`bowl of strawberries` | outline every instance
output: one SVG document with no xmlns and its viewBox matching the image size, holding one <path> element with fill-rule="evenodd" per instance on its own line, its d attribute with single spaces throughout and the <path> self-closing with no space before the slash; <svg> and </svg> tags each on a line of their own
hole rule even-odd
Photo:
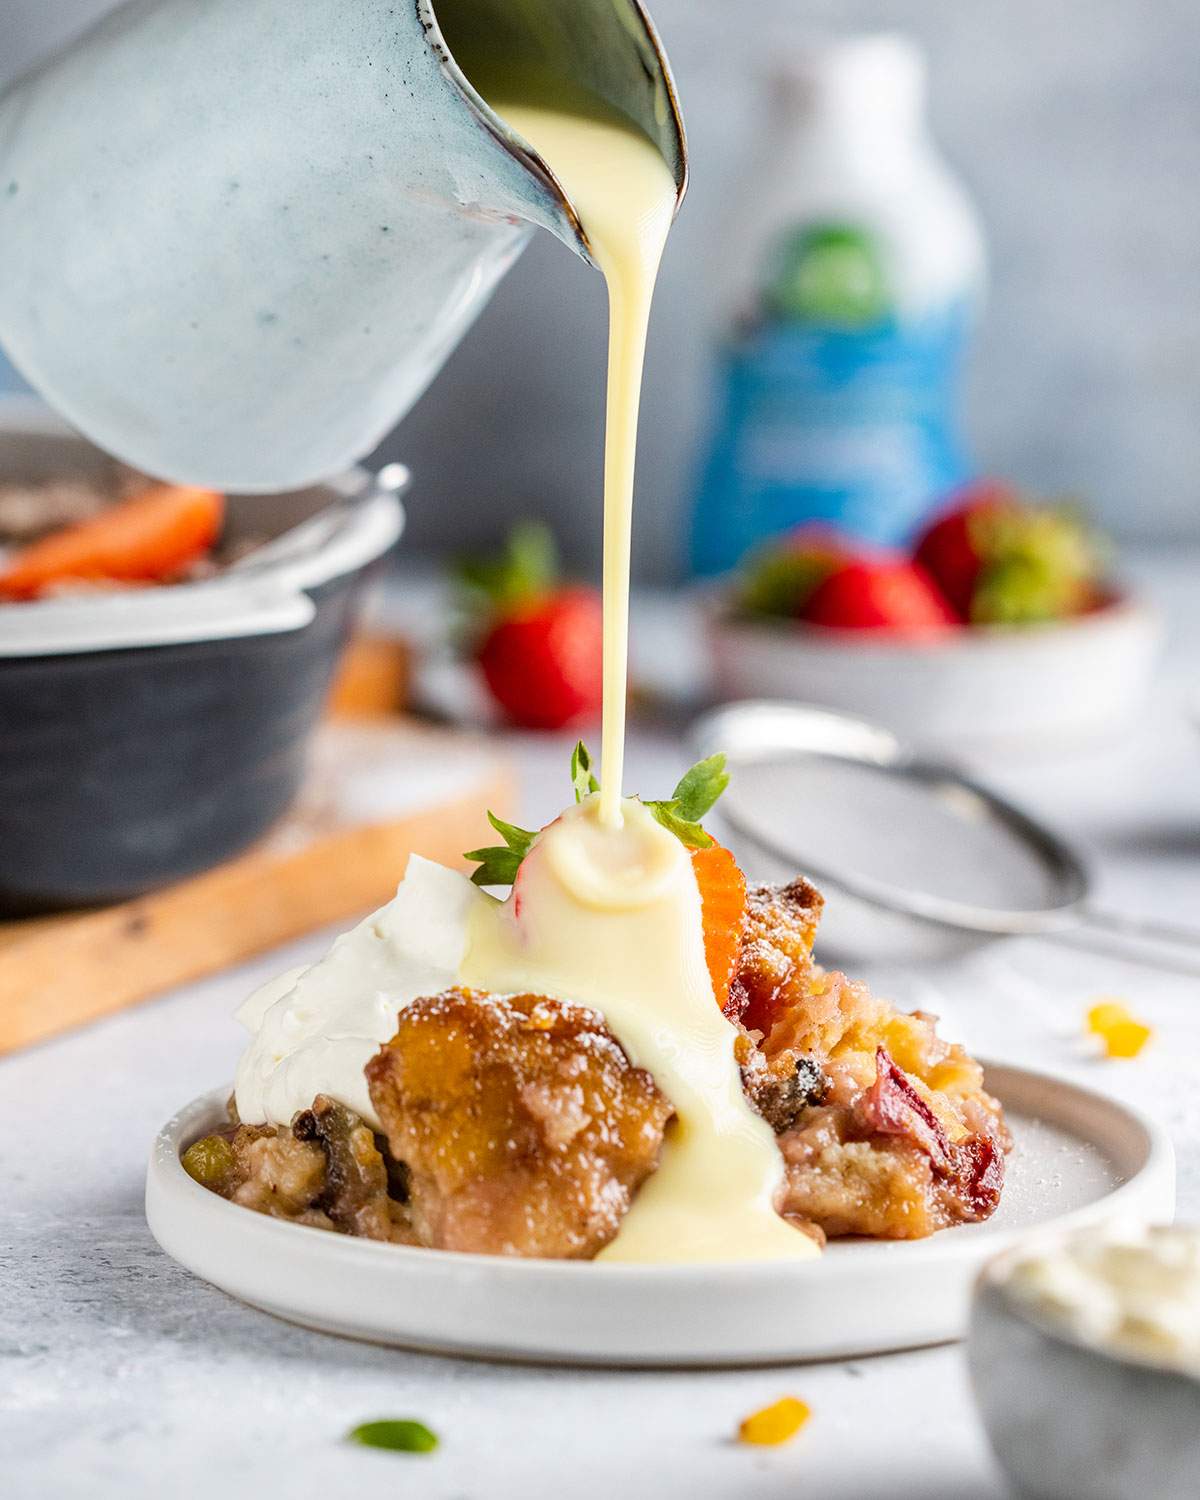
<svg viewBox="0 0 1200 1500">
<path fill-rule="evenodd" d="M 1113 732 L 1131 719 L 1145 693 L 1162 633 L 1157 611 L 1112 581 L 1108 547 L 1073 504 L 1031 502 L 1008 484 L 988 480 L 953 495 L 907 551 L 873 548 L 825 527 L 803 527 L 774 540 L 750 556 L 710 611 L 710 634 L 715 684 L 724 699 L 771 698 L 802 701 L 866 716 L 920 744 L 965 748 L 1053 747 Z"/>
</svg>

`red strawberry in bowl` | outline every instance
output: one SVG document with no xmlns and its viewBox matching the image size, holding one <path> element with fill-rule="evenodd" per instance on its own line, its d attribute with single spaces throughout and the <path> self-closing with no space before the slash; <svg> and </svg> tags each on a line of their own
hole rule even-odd
<svg viewBox="0 0 1200 1500">
<path fill-rule="evenodd" d="M 830 573 L 809 596 L 800 617 L 809 623 L 842 629 L 887 631 L 910 635 L 942 632 L 959 624 L 958 617 L 924 568 L 906 559 L 890 557 L 850 560 Z"/>
<path fill-rule="evenodd" d="M 602 699 L 602 604 L 597 590 L 560 582 L 555 546 L 548 531 L 534 524 L 516 527 L 501 556 L 461 564 L 458 578 L 472 593 L 481 625 L 474 654 L 492 697 L 513 723 L 522 727 L 551 730 L 592 721 L 599 716 Z"/>
<path fill-rule="evenodd" d="M 1075 509 L 1068 505 L 1030 506 L 1013 487 L 986 480 L 959 493 L 918 539 L 914 557 L 935 580 L 962 620 L 975 624 L 1021 624 L 1065 618 L 1090 608 L 1098 596 L 1101 567 L 1100 548 Z"/>
<path fill-rule="evenodd" d="M 944 595 L 963 620 L 969 619 L 972 600 L 984 562 L 987 536 L 996 517 L 1017 511 L 1021 503 L 1014 489 L 999 481 L 983 481 L 955 495 L 949 507 L 943 510 L 919 537 L 914 552 L 914 559 L 936 579 Z"/>
</svg>

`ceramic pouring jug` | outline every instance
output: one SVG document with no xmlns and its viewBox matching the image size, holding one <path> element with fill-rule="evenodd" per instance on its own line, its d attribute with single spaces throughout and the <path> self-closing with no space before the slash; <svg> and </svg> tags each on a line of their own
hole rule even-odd
<svg viewBox="0 0 1200 1500">
<path fill-rule="evenodd" d="M 538 224 L 590 259 L 578 216 L 545 162 L 488 107 L 466 76 L 512 68 L 547 78 L 571 77 L 634 120 L 660 147 L 684 192 L 687 151 L 668 66 L 640 0 L 132 0 L 0 98 L 0 342 L 31 383 L 84 433 L 123 459 L 163 478 L 245 491 L 300 487 L 342 470 L 368 453 L 420 396 Z"/>
</svg>

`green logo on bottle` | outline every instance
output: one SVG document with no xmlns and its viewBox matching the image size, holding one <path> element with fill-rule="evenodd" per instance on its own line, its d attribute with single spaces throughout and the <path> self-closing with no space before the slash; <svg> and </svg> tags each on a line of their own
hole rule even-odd
<svg viewBox="0 0 1200 1500">
<path fill-rule="evenodd" d="M 877 245 L 870 234 L 847 225 L 812 225 L 788 231 L 776 247 L 763 296 L 763 308 L 768 317 L 777 320 L 811 323 L 844 330 L 860 330 L 881 324 L 891 311 L 891 298 Z"/>
</svg>

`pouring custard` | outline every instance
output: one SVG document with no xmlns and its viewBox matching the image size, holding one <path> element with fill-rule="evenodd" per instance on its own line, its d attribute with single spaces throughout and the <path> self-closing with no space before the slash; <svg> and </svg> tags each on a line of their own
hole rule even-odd
<svg viewBox="0 0 1200 1500">
<path fill-rule="evenodd" d="M 769 1128 L 748 1105 L 733 1052 L 733 1031 L 716 1007 L 705 961 L 698 889 L 685 848 L 635 800 L 622 798 L 628 650 L 629 589 L 637 430 L 644 357 L 654 285 L 676 205 L 677 186 L 658 149 L 639 131 L 584 98 L 572 110 L 500 100 L 492 107 L 542 155 L 574 204 L 609 293 L 609 340 L 604 502 L 604 690 L 600 788 L 546 831 L 528 868 L 519 914 L 515 902 L 477 910 L 464 979 L 479 988 L 544 992 L 592 1006 L 602 1014 L 632 1062 L 649 1070 L 676 1110 L 658 1170 L 640 1192 L 606 1258 L 647 1260 L 760 1258 L 812 1254 L 814 1245 L 782 1221 L 773 1209 L 783 1167 Z"/>
<path fill-rule="evenodd" d="M 931 1016 L 898 1014 L 859 985 L 815 967 L 810 950 L 822 899 L 806 881 L 749 889 L 733 858 L 700 825 L 726 783 L 722 757 L 700 763 L 660 802 L 622 795 L 631 526 L 638 405 L 651 294 L 677 198 L 676 181 L 649 138 L 596 100 L 533 87 L 516 98 L 475 78 L 498 115 L 536 150 L 566 191 L 609 288 L 610 334 L 604 500 L 605 697 L 600 779 L 583 744 L 572 757 L 573 805 L 541 832 L 491 819 L 504 843 L 468 855 L 478 865 L 472 879 L 413 858 L 395 901 L 337 942 L 326 959 L 260 990 L 240 1012 L 253 1037 L 236 1074 L 236 1119 L 189 1149 L 183 1163 L 201 1183 L 246 1206 L 324 1228 L 437 1249 L 649 1262 L 807 1259 L 829 1233 L 914 1237 L 990 1214 L 998 1201 L 1008 1140 L 999 1106 L 984 1092 L 978 1063 L 938 1038 Z"/>
</svg>

